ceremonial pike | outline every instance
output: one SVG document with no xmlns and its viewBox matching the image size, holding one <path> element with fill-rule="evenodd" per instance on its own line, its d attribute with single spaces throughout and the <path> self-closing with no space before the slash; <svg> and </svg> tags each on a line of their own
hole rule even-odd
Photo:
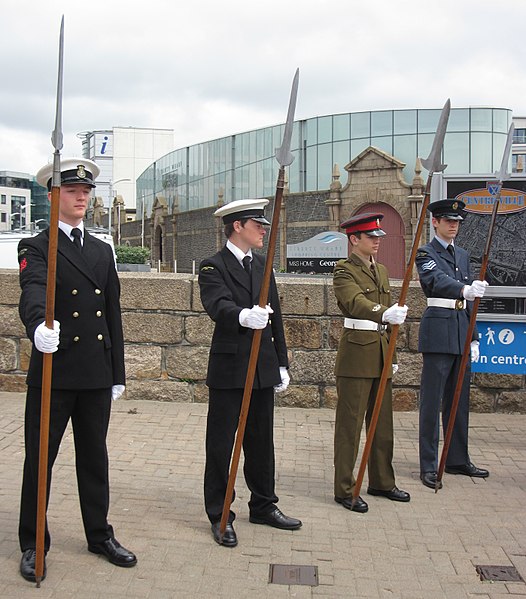
<svg viewBox="0 0 526 599">
<path fill-rule="evenodd" d="M 45 320 L 45 327 L 53 329 L 55 305 L 56 274 L 60 188 L 61 184 L 60 151 L 63 147 L 62 118 L 63 55 L 64 37 L 64 17 L 62 17 L 60 30 L 55 125 L 51 138 L 54 149 L 48 253 L 47 258 L 47 274 Z M 36 586 L 40 587 L 44 569 L 44 547 L 48 478 L 48 456 L 50 413 L 50 404 L 52 373 L 52 353 L 43 353 L 43 360 L 40 429 L 37 507 L 35 571 Z"/>
</svg>

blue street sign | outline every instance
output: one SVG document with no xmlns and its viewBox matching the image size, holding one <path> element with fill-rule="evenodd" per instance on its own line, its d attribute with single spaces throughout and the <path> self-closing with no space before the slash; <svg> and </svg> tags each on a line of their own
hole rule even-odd
<svg viewBox="0 0 526 599">
<path fill-rule="evenodd" d="M 477 362 L 472 362 L 471 367 L 473 372 L 526 375 L 526 323 L 518 323 L 483 321 L 477 321 L 477 327 L 479 332 L 480 350 L 480 356 Z"/>
</svg>

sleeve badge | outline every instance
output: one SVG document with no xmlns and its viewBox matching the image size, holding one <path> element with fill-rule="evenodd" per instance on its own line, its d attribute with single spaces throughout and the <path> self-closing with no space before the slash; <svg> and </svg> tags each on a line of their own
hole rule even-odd
<svg viewBox="0 0 526 599">
<path fill-rule="evenodd" d="M 27 267 L 28 263 L 26 258 L 23 258 L 20 263 L 20 273 Z"/>
<path fill-rule="evenodd" d="M 381 309 L 381 305 L 379 304 L 377 304 L 372 307 L 372 311 L 375 312 L 379 311 Z"/>
</svg>

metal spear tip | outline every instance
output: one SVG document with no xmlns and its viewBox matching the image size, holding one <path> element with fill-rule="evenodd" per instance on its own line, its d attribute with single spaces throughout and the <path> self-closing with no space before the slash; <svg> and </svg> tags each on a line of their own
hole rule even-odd
<svg viewBox="0 0 526 599">
<path fill-rule="evenodd" d="M 295 157 L 290 151 L 291 142 L 295 109 L 296 105 L 298 85 L 299 83 L 299 68 L 297 68 L 293 80 L 285 128 L 281 147 L 276 152 L 275 157 L 281 167 L 289 166 L 293 162 Z"/>
<path fill-rule="evenodd" d="M 59 53 L 58 70 L 57 87 L 56 104 L 55 127 L 52 133 L 51 140 L 53 147 L 57 150 L 61 150 L 63 146 L 62 121 L 62 99 L 63 77 L 63 65 L 64 43 L 64 16 L 62 16 L 61 23 L 59 41 Z"/>
<path fill-rule="evenodd" d="M 509 158 L 513 142 L 514 128 L 515 130 L 514 123 L 511 123 L 508 131 L 507 138 L 503 154 L 500 170 L 495 173 L 496 178 L 501 184 L 509 177 L 508 166 Z"/>
<path fill-rule="evenodd" d="M 442 109 L 432 147 L 429 155 L 427 159 L 421 159 L 421 164 L 429 173 L 442 172 L 447 166 L 447 164 L 441 164 L 441 155 L 448 121 L 451 107 L 450 99 L 448 98 Z"/>
</svg>

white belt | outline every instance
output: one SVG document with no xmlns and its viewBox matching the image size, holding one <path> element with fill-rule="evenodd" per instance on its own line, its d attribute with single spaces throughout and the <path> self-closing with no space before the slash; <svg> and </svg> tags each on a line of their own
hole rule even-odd
<svg viewBox="0 0 526 599">
<path fill-rule="evenodd" d="M 379 324 L 375 322 L 370 320 L 349 318 L 344 318 L 344 327 L 349 329 L 362 330 L 367 330 L 378 331 L 382 332 L 386 330 L 387 326 L 383 324 Z"/>
<path fill-rule="evenodd" d="M 427 298 L 427 307 L 438 307 L 458 310 L 462 310 L 466 308 L 466 300 L 456 299 L 434 298 Z"/>
</svg>

